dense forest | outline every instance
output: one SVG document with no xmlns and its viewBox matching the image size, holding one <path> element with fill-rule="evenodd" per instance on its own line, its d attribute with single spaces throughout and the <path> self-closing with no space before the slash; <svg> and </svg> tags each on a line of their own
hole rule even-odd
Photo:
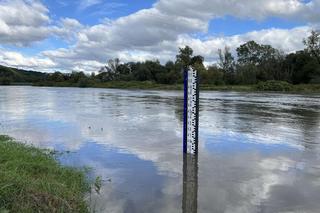
<svg viewBox="0 0 320 213">
<path fill-rule="evenodd" d="M 200 74 L 200 83 L 207 85 L 256 85 L 265 82 L 276 84 L 288 85 L 293 84 L 320 84 L 320 31 L 313 30 L 309 37 L 302 41 L 305 45 L 305 49 L 292 53 L 286 54 L 279 50 L 269 45 L 259 44 L 254 41 L 250 41 L 239 46 L 236 50 L 236 55 L 233 55 L 229 48 L 220 49 L 217 53 L 219 59 L 217 63 L 207 67 L 204 64 L 204 58 L 200 55 L 193 56 L 193 50 L 188 46 L 180 49 L 175 61 L 169 61 L 163 65 L 158 61 L 152 61 L 121 63 L 119 59 L 113 59 L 109 60 L 105 67 L 102 67 L 97 74 L 93 73 L 88 75 L 82 72 L 63 73 L 59 72 L 49 73 L 43 73 L 26 71 L 0 66 L 0 84 L 25 83 L 40 85 L 55 86 L 53 85 L 86 87 L 111 82 L 146 82 L 167 85 L 182 84 L 182 71 L 184 67 L 191 66 L 198 70 Z"/>
</svg>

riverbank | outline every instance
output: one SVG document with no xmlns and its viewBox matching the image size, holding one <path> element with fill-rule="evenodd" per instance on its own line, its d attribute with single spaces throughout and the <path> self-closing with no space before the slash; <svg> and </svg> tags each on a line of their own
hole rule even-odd
<svg viewBox="0 0 320 213">
<path fill-rule="evenodd" d="M 86 177 L 85 171 L 72 168 L 65 167 L 61 165 L 55 160 L 53 155 L 48 151 L 39 149 L 15 142 L 14 140 L 6 136 L 0 136 L 0 212 L 88 212 L 87 204 L 84 199 L 86 193 L 90 192 L 90 187 Z"/>
<path fill-rule="evenodd" d="M 277 81 L 269 81 L 267 82 L 262 82 L 258 84 L 254 85 L 223 85 L 203 84 L 199 85 L 201 90 L 210 91 L 225 91 L 248 92 L 259 92 L 264 91 L 277 92 L 300 93 L 320 93 L 320 84 L 305 84 L 293 85 L 285 82 Z M 110 82 L 100 83 L 92 82 L 88 82 L 80 84 L 79 83 L 59 82 L 44 82 L 33 84 L 33 86 L 38 86 L 61 87 L 71 87 L 94 88 L 101 88 L 124 89 L 130 89 L 153 90 L 183 90 L 183 84 L 175 84 L 171 85 L 163 84 L 158 84 L 153 82 L 147 81 L 142 82 L 132 81 L 112 81 Z"/>
</svg>

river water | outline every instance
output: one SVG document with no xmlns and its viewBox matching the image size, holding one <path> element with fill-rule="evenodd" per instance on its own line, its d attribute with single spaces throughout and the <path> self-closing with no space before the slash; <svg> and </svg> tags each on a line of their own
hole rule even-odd
<svg viewBox="0 0 320 213">
<path fill-rule="evenodd" d="M 0 87 L 0 134 L 7 134 L 22 142 L 31 143 L 36 146 L 71 152 L 63 155 L 58 159 L 65 165 L 81 167 L 87 166 L 92 168 L 92 175 L 103 177 L 103 186 L 99 194 L 91 194 L 91 208 L 97 212 L 134 213 L 169 212 L 233 213 L 242 212 L 320 212 L 320 95 L 260 93 L 214 92 L 201 92 L 200 107 L 199 159 L 182 155 L 182 117 L 183 95 L 181 91 L 152 91 L 97 89 L 18 87 Z"/>
</svg>

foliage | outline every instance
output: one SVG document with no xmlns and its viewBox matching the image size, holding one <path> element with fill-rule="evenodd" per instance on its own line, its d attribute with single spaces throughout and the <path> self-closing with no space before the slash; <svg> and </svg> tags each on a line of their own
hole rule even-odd
<svg viewBox="0 0 320 213">
<path fill-rule="evenodd" d="M 42 81 L 45 79 L 46 75 L 45 73 L 31 71 L 27 71 L 19 69 L 12 68 L 3 66 L 0 65 L 0 85 L 8 85 L 12 83 L 32 83 Z"/>
<path fill-rule="evenodd" d="M 250 41 L 246 43 L 241 45 L 237 49 L 238 60 L 239 64 L 246 64 L 261 65 L 265 62 L 272 59 L 276 58 L 278 54 L 278 50 L 274 49 L 272 46 L 268 45 L 259 44 L 254 41 Z"/>
<path fill-rule="evenodd" d="M 0 212 L 51 212 L 88 212 L 87 204 L 84 199 L 85 194 L 91 190 L 85 176 L 85 172 L 80 170 L 64 167 L 58 164 L 52 155 L 46 151 L 37 149 L 33 147 L 14 142 L 13 140 L 5 136 L 0 136 Z"/>
<path fill-rule="evenodd" d="M 265 45 L 259 44 L 254 41 L 250 41 L 237 48 L 238 62 L 238 67 L 242 68 L 243 67 L 250 67 L 254 66 L 258 68 L 255 73 L 251 73 L 260 81 L 273 80 L 284 80 L 279 77 L 279 72 L 281 72 L 282 56 L 281 52 L 269 45 Z"/>
<path fill-rule="evenodd" d="M 11 83 L 11 79 L 8 77 L 3 77 L 1 80 L 0 85 L 10 85 Z"/>
<path fill-rule="evenodd" d="M 182 66 L 182 67 L 186 67 L 190 65 L 191 63 L 193 52 L 193 50 L 188 46 L 183 47 L 185 48 L 179 48 L 179 53 L 176 57 L 176 62 Z"/>
<path fill-rule="evenodd" d="M 103 185 L 101 176 L 100 176 L 96 177 L 96 178 L 94 182 L 94 189 L 97 194 L 101 194 L 100 193 L 102 186 Z"/>
<path fill-rule="evenodd" d="M 235 84 L 236 78 L 235 80 L 236 76 L 235 70 L 236 72 L 235 66 L 235 62 L 234 58 L 231 53 L 229 48 L 227 47 L 226 46 L 223 52 L 220 48 L 218 51 L 219 59 L 219 65 L 223 71 L 224 75 L 224 82 L 228 84 Z"/>
<path fill-rule="evenodd" d="M 320 31 L 313 30 L 312 29 L 311 34 L 308 38 L 304 40 L 304 44 L 307 46 L 307 50 L 318 62 L 320 65 Z"/>
<path fill-rule="evenodd" d="M 286 57 L 285 64 L 285 70 L 289 70 L 288 71 L 290 78 L 290 82 L 295 83 L 293 84 L 305 83 L 303 84 L 311 83 L 316 79 L 320 77 L 320 65 L 308 52 L 304 51 L 298 51 L 298 52 L 290 54 Z"/>
<path fill-rule="evenodd" d="M 276 81 L 272 80 L 272 81 L 261 82 L 257 84 L 257 89 L 261 91 L 291 91 L 292 89 L 292 85 L 287 82 L 281 81 Z"/>
</svg>

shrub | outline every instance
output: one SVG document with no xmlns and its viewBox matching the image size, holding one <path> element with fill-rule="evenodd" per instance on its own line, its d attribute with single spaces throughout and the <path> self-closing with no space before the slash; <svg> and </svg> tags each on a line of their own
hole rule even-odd
<svg viewBox="0 0 320 213">
<path fill-rule="evenodd" d="M 78 87 L 85 88 L 89 86 L 89 80 L 86 78 L 81 78 L 78 83 Z"/>
<path fill-rule="evenodd" d="M 11 83 L 11 79 L 6 77 L 2 78 L 0 80 L 0 85 L 10 85 Z"/>
<path fill-rule="evenodd" d="M 261 82 L 257 84 L 257 89 L 261 91 L 291 91 L 292 89 L 292 85 L 287 82 L 282 81 L 278 81 L 272 80 L 271 81 Z"/>
</svg>

